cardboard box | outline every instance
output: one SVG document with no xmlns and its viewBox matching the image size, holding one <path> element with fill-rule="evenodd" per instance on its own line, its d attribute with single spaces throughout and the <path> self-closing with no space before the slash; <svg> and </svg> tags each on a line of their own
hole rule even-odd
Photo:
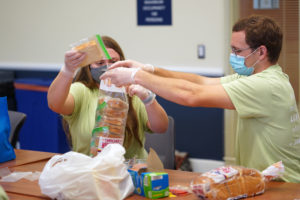
<svg viewBox="0 0 300 200">
<path fill-rule="evenodd" d="M 147 161 L 147 163 L 143 164 L 139 164 L 129 169 L 128 170 L 132 178 L 135 187 L 135 191 L 133 192 L 135 193 L 148 198 L 155 199 L 169 196 L 169 180 L 168 173 L 164 172 L 163 165 L 159 158 L 154 150 L 150 148 L 150 152 Z"/>
</svg>

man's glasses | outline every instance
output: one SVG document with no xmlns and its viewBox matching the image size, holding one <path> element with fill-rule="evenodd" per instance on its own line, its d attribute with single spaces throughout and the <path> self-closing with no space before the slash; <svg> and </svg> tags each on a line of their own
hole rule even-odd
<svg viewBox="0 0 300 200">
<path fill-rule="evenodd" d="M 235 47 L 231 47 L 232 51 L 236 56 L 242 52 L 242 51 L 247 50 L 252 48 L 250 47 L 242 49 L 236 49 Z"/>
</svg>

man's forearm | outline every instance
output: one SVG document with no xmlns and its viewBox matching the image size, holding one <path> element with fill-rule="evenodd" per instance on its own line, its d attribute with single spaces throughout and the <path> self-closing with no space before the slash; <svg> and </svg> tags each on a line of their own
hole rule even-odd
<svg viewBox="0 0 300 200">
<path fill-rule="evenodd" d="M 194 83 L 201 84 L 210 84 L 214 82 L 214 79 L 212 78 L 207 77 L 195 74 L 183 72 L 180 72 L 168 70 L 161 68 L 155 67 L 154 74 L 162 77 L 173 78 L 186 80 Z"/>
<path fill-rule="evenodd" d="M 182 105 L 186 106 L 195 107 L 212 107 L 230 109 L 234 109 L 234 106 L 231 100 L 221 84 L 198 84 L 185 80 L 181 79 L 169 78 L 159 76 L 146 72 L 142 70 L 139 70 L 134 78 L 135 84 L 139 84 L 155 93 L 161 97 L 172 102 Z M 218 78 L 214 80 L 219 80 Z"/>
<path fill-rule="evenodd" d="M 187 96 L 187 93 L 189 93 L 188 87 L 185 80 L 172 78 L 163 77 L 151 74 L 142 70 L 141 70 L 136 73 L 135 79 L 134 77 L 135 84 L 139 84 L 155 93 L 160 96 L 170 101 L 183 105 L 187 105 L 187 104 L 185 100 Z"/>
</svg>

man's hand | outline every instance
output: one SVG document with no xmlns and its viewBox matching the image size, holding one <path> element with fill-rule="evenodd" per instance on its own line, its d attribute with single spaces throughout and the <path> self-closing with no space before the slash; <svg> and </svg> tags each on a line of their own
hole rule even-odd
<svg viewBox="0 0 300 200">
<path fill-rule="evenodd" d="M 145 64 L 132 60 L 126 60 L 124 61 L 120 61 L 115 63 L 108 68 L 111 69 L 112 69 L 120 67 L 131 68 L 140 68 L 145 71 L 152 73 L 154 72 L 154 66 L 150 64 Z"/>
<path fill-rule="evenodd" d="M 109 70 L 100 76 L 101 81 L 102 80 L 110 78 L 112 84 L 114 84 L 119 87 L 125 85 L 134 84 L 134 80 L 135 74 L 141 69 L 139 68 L 129 68 L 120 67 L 116 68 Z"/>
</svg>

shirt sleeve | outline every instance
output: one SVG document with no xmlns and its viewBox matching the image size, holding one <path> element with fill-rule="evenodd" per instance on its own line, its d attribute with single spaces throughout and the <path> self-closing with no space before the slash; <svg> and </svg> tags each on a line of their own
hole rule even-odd
<svg viewBox="0 0 300 200">
<path fill-rule="evenodd" d="M 81 106 L 82 101 L 84 94 L 83 96 L 83 91 L 85 86 L 81 83 L 75 82 L 77 83 L 73 83 L 70 88 L 70 94 L 73 96 L 74 100 L 74 110 L 72 114 L 70 115 L 63 115 L 64 119 L 71 123 L 76 116 L 77 116 L 80 109 L 80 104 Z"/>
<path fill-rule="evenodd" d="M 241 77 L 243 76 L 241 76 L 236 73 L 234 74 L 222 77 L 221 78 L 221 84 L 226 83 L 228 83 L 232 81 L 236 80 Z"/>
<path fill-rule="evenodd" d="M 9 198 L 8 198 L 6 193 L 2 187 L 0 185 L 0 199 L 3 200 L 9 200 Z"/>
<path fill-rule="evenodd" d="M 228 77 L 227 79 L 223 79 L 221 82 L 225 90 L 229 96 L 237 111 L 241 118 L 262 117 L 267 117 L 271 99 L 271 91 L 270 86 L 266 80 L 262 78 L 253 75 L 251 76 L 243 76 L 239 78 L 235 77 L 238 79 L 233 79 L 234 77 Z"/>
</svg>

